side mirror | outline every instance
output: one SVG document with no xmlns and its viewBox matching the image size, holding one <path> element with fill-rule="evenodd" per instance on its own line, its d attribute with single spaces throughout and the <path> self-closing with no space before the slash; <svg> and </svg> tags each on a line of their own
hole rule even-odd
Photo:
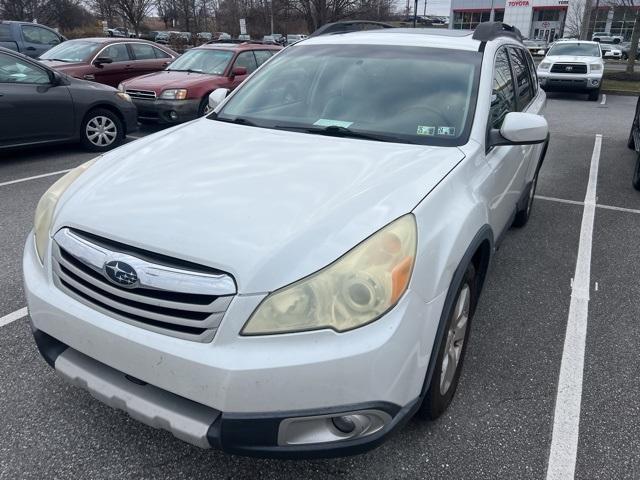
<svg viewBox="0 0 640 480">
<path fill-rule="evenodd" d="M 99 57 L 95 59 L 93 63 L 94 65 L 99 67 L 103 64 L 109 64 L 113 63 L 113 59 L 109 57 Z"/>
<path fill-rule="evenodd" d="M 65 83 L 64 78 L 59 72 L 55 71 L 53 71 L 51 77 L 51 82 L 52 86 L 57 86 L 64 85 Z"/>
<path fill-rule="evenodd" d="M 236 66 L 232 69 L 230 77 L 235 78 L 236 76 L 240 76 L 247 75 L 247 68 L 243 67 Z"/>
<path fill-rule="evenodd" d="M 526 145 L 542 143 L 546 141 L 549 129 L 546 119 L 540 115 L 518 112 L 511 112 L 506 115 L 500 130 L 492 129 L 489 135 L 489 146 L 510 145 Z"/>
<path fill-rule="evenodd" d="M 225 88 L 218 88 L 210 93 L 208 100 L 208 104 L 211 110 L 214 110 L 226 97 L 229 92 L 229 90 Z"/>
</svg>

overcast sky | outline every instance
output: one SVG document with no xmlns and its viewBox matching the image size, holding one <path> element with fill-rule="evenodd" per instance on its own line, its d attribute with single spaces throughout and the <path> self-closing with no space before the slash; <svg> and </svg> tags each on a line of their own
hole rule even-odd
<svg viewBox="0 0 640 480">
<path fill-rule="evenodd" d="M 448 16 L 450 12 L 450 0 L 427 0 L 427 14 L 436 15 L 444 15 Z M 425 0 L 418 0 L 418 14 L 420 15 L 424 14 L 424 5 Z M 406 6 L 406 0 L 396 0 L 400 10 L 403 11 Z M 413 5 L 415 0 L 409 0 L 412 11 L 413 9 Z"/>
</svg>

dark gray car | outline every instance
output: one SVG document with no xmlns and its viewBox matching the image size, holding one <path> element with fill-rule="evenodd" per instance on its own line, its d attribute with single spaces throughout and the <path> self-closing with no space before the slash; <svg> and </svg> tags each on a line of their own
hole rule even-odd
<svg viewBox="0 0 640 480">
<path fill-rule="evenodd" d="M 127 134 L 137 129 L 137 111 L 127 94 L 105 85 L 73 78 L 49 68 L 23 55 L 0 47 L 0 149 L 10 147 L 45 143 L 79 141 L 88 149 L 94 151 L 106 151 L 120 144 Z"/>
</svg>

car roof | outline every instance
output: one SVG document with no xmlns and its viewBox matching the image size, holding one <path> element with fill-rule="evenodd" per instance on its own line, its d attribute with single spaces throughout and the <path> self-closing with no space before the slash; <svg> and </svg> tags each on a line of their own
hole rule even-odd
<svg viewBox="0 0 640 480">
<path fill-rule="evenodd" d="M 377 44 L 407 46 L 424 46 L 473 51 L 478 51 L 481 41 L 473 39 L 473 30 L 463 30 L 428 28 L 382 28 L 355 32 L 329 34 L 309 37 L 298 43 L 297 45 L 322 44 Z"/>
<path fill-rule="evenodd" d="M 237 51 L 262 49 L 267 50 L 279 50 L 283 48 L 276 45 L 268 45 L 260 43 L 245 42 L 243 43 L 209 43 L 195 48 L 198 49 L 217 49 Z"/>
<path fill-rule="evenodd" d="M 135 38 L 117 37 L 87 37 L 85 38 L 81 38 L 69 40 L 66 42 L 81 41 L 85 41 L 97 43 L 106 44 L 126 42 L 133 42 L 149 44 L 153 46 L 157 46 L 161 48 L 166 48 L 166 46 L 160 45 L 154 42 L 142 39 Z"/>
</svg>

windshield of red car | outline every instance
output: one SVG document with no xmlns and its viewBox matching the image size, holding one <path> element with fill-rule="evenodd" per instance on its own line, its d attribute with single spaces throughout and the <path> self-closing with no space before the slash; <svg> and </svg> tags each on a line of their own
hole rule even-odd
<svg viewBox="0 0 640 480">
<path fill-rule="evenodd" d="M 62 43 L 52 48 L 41 55 L 39 59 L 48 60 L 58 60 L 66 62 L 82 62 L 87 60 L 92 56 L 96 49 L 100 44 L 96 42 L 81 40 L 70 40 Z"/>
<path fill-rule="evenodd" d="M 190 71 L 215 75 L 222 75 L 233 55 L 231 51 L 208 49 L 194 49 L 186 52 L 173 62 L 167 69 L 170 71 Z"/>
</svg>

